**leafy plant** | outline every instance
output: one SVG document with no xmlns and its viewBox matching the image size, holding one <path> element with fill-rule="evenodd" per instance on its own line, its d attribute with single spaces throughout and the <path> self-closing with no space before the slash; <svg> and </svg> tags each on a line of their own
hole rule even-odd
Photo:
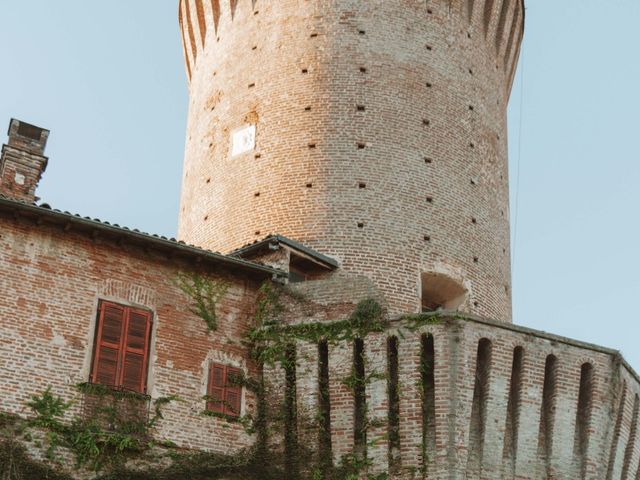
<svg viewBox="0 0 640 480">
<path fill-rule="evenodd" d="M 222 427 L 230 428 L 233 421 L 245 427 L 246 433 L 255 435 L 255 445 L 234 455 L 222 455 L 180 451 L 172 441 L 155 443 L 148 434 L 163 417 L 162 408 L 171 402 L 181 400 L 175 396 L 158 398 L 151 404 L 152 418 L 148 418 L 150 397 L 130 392 L 114 391 L 102 385 L 82 384 L 77 388 L 87 395 L 109 400 L 106 404 L 98 402 L 91 418 L 76 418 L 69 425 L 62 422 L 71 404 L 52 394 L 50 388 L 31 398 L 29 405 L 37 416 L 29 424 L 44 429 L 48 457 L 54 458 L 57 445 L 67 447 L 75 454 L 77 465 L 108 472 L 101 480 L 160 480 L 176 478 L 242 480 L 273 480 L 282 478 L 324 480 L 388 480 L 388 473 L 370 474 L 371 459 L 367 457 L 367 448 L 346 455 L 338 465 L 333 464 L 329 432 L 325 430 L 326 411 L 308 412 L 309 418 L 287 414 L 286 406 L 274 403 L 264 377 L 259 373 L 253 377 L 233 376 L 231 382 L 242 386 L 255 393 L 256 409 L 252 414 L 234 418 L 207 411 L 202 414 L 225 418 L 229 423 L 221 422 Z M 291 352 L 298 342 L 334 344 L 366 339 L 369 334 L 385 332 L 389 325 L 383 307 L 373 298 L 362 300 L 348 317 L 336 321 L 287 324 L 285 319 L 292 302 L 302 302 L 302 298 L 271 282 L 265 282 L 260 289 L 256 304 L 255 325 L 247 332 L 245 343 L 254 358 L 258 373 L 266 365 L 295 370 L 296 358 Z M 228 291 L 227 284 L 192 273 L 179 274 L 174 283 L 191 299 L 190 311 L 204 320 L 210 332 L 218 327 L 217 307 Z M 312 451 L 296 437 L 284 438 L 284 452 L 276 447 L 271 435 L 293 424 L 299 426 L 302 421 L 319 428 L 321 443 L 329 439 L 328 447 Z M 366 369 L 364 373 L 353 372 L 342 382 L 351 390 L 364 390 L 372 381 L 387 378 L 384 374 Z M 398 330 L 414 331 L 441 320 L 438 313 L 403 316 Z M 154 468 L 144 463 L 148 456 L 141 455 L 154 447 L 172 449 L 159 457 L 172 460 L 169 466 Z M 382 419 L 370 419 L 365 405 L 362 421 L 358 427 L 362 433 L 381 425 Z M 136 458 L 137 470 L 127 468 L 129 458 Z M 136 406 L 146 406 L 145 415 L 135 415 Z M 0 415 L 0 424 L 14 421 Z"/>
<path fill-rule="evenodd" d="M 191 299 L 190 311 L 204 320 L 207 325 L 209 331 L 216 331 L 218 319 L 216 308 L 220 300 L 224 297 L 228 290 L 229 285 L 225 282 L 210 279 L 196 273 L 179 273 L 174 283 L 181 290 Z"/>
<path fill-rule="evenodd" d="M 76 387 L 87 395 L 101 399 L 106 398 L 106 402 L 97 402 L 89 418 L 75 417 L 70 424 L 62 423 L 63 416 L 73 404 L 53 395 L 49 386 L 41 395 L 32 395 L 28 405 L 36 415 L 28 424 L 33 427 L 44 429 L 47 443 L 46 455 L 49 460 L 55 461 L 58 447 L 69 448 L 75 455 L 78 466 L 86 465 L 97 472 L 107 463 L 117 464 L 126 456 L 140 453 L 151 446 L 147 441 L 148 431 L 162 418 L 162 407 L 175 400 L 179 400 L 177 396 L 160 397 L 153 402 L 155 414 L 150 420 L 139 415 L 139 406 L 149 401 L 149 397 L 140 394 L 111 390 L 106 386 L 87 384 L 80 384 Z"/>
<path fill-rule="evenodd" d="M 38 427 L 59 431 L 61 430 L 61 420 L 64 415 L 72 405 L 72 402 L 66 402 L 61 398 L 53 395 L 50 386 L 40 395 L 32 395 L 27 404 L 36 414 L 36 418 L 32 420 L 32 425 Z"/>
<path fill-rule="evenodd" d="M 263 289 L 263 296 L 256 315 L 256 326 L 248 332 L 247 339 L 252 348 L 254 359 L 260 364 L 274 365 L 278 361 L 282 366 L 287 364 L 287 348 L 299 341 L 315 343 L 325 340 L 331 343 L 354 340 L 356 338 L 365 338 L 370 332 L 382 332 L 388 327 L 382 308 L 375 299 L 366 299 L 360 302 L 348 319 L 331 322 L 322 322 L 291 324 L 283 323 L 280 318 L 285 308 L 280 300 L 281 290 L 276 290 L 273 286 Z"/>
<path fill-rule="evenodd" d="M 14 438 L 9 439 L 0 439 L 0 479 L 5 480 L 21 480 L 36 479 L 59 480 L 73 480 L 69 476 L 59 472 L 49 466 L 30 458 L 25 447 L 18 443 Z"/>
</svg>

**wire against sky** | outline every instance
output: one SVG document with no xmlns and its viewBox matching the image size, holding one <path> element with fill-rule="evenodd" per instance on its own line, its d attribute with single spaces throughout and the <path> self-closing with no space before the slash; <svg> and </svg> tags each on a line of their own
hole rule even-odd
<svg viewBox="0 0 640 480">
<path fill-rule="evenodd" d="M 524 51 L 520 59 L 520 96 L 519 117 L 518 138 L 517 161 L 516 186 L 515 191 L 515 205 L 512 249 L 512 278 L 515 278 L 516 259 L 519 210 L 520 184 L 521 162 L 522 150 L 524 97 L 524 73 L 525 67 Z"/>
</svg>

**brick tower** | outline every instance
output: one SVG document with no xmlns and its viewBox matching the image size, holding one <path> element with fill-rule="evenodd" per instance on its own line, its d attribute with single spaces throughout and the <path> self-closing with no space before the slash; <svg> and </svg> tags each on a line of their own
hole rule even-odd
<svg viewBox="0 0 640 480">
<path fill-rule="evenodd" d="M 393 314 L 446 307 L 510 322 L 511 310 L 506 110 L 523 32 L 524 10 L 522 0 L 323 1 L 181 0 L 179 10 L 190 89 L 190 105 L 182 192 L 179 237 L 187 242 L 226 253 L 271 234 L 281 234 L 337 260 L 341 274 L 367 276 L 383 294 Z"/>
<path fill-rule="evenodd" d="M 82 458 L 100 461 L 75 448 L 75 433 L 89 432 L 96 438 L 130 438 L 114 468 L 99 478 L 197 478 L 226 476 L 230 478 L 442 480 L 640 480 L 640 377 L 616 351 L 510 323 L 506 108 L 523 32 L 523 0 L 180 0 L 180 16 L 191 95 L 179 234 L 183 241 L 232 254 L 224 255 L 36 204 L 36 187 L 49 160 L 44 155 L 49 131 L 14 119 L 0 157 L 0 304 L 0 472 L 26 479 L 55 448 L 44 426 L 25 416 L 42 391 L 72 405 L 62 421 L 74 425 L 60 436 L 60 462 L 73 478 L 88 478 L 90 472 L 77 470 Z M 133 414 L 144 424 L 131 430 Z M 282 289 L 268 282 L 290 282 Z"/>
</svg>

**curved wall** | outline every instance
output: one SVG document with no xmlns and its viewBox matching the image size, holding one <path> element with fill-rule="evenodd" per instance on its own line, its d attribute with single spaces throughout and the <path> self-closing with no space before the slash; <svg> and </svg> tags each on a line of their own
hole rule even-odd
<svg viewBox="0 0 640 480">
<path fill-rule="evenodd" d="M 377 378 L 366 385 L 367 406 L 371 428 L 367 430 L 368 454 L 371 463 L 367 472 L 372 477 L 389 472 L 389 479 L 558 480 L 624 480 L 636 478 L 640 471 L 640 438 L 638 434 L 640 403 L 640 385 L 638 376 L 615 351 L 520 327 L 471 318 L 450 318 L 426 327 L 403 329 L 403 321 L 396 321 L 393 330 L 370 334 L 364 338 L 366 375 L 387 371 L 390 360 L 387 347 L 390 335 L 397 335 L 400 394 L 396 426 L 399 444 L 395 453 L 390 441 L 388 378 Z M 354 449 L 355 397 L 343 380 L 353 372 L 353 342 L 342 341 L 330 346 L 328 354 L 332 452 L 336 463 Z M 317 430 L 309 429 L 308 422 L 319 409 L 317 345 L 301 341 L 298 345 L 297 379 L 298 428 L 304 445 L 314 450 L 319 448 Z M 267 368 L 265 377 L 272 385 L 284 385 L 284 373 L 282 368 Z M 431 338 L 431 356 L 425 356 L 425 338 Z M 429 372 L 430 381 L 424 376 L 425 370 Z"/>
<path fill-rule="evenodd" d="M 417 1 L 395 0 L 358 1 L 282 0 L 275 2 L 243 0 L 183 0 L 179 8 L 190 87 L 190 103 L 179 232 L 181 240 L 225 253 L 274 232 L 290 237 L 339 260 L 342 272 L 370 276 L 386 297 L 392 313 L 420 309 L 421 273 L 442 272 L 462 282 L 470 292 L 462 310 L 508 321 L 511 316 L 506 107 L 522 34 L 523 8 L 520 0 Z M 256 126 L 255 148 L 238 156 L 231 155 L 232 134 L 247 124 Z"/>
</svg>

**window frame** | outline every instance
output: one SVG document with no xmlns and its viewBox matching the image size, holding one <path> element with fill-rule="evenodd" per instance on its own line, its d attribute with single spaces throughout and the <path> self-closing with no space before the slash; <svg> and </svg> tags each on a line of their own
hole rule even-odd
<svg viewBox="0 0 640 480">
<path fill-rule="evenodd" d="M 242 385 L 232 383 L 228 380 L 232 374 L 242 378 L 243 372 L 242 368 L 213 361 L 209 362 L 207 382 L 207 396 L 206 411 L 209 412 L 232 418 L 240 418 L 242 411 L 242 399 L 243 389 Z M 215 385 L 214 383 L 216 378 L 214 374 L 214 369 L 221 369 L 223 373 L 222 378 L 223 385 Z M 234 411 L 233 406 L 228 400 L 229 393 L 237 395 L 237 411 Z M 218 390 L 221 400 L 213 400 L 215 394 L 214 389 Z"/>
<path fill-rule="evenodd" d="M 100 300 L 98 304 L 97 319 L 94 338 L 90 374 L 89 379 L 90 383 L 103 385 L 115 389 L 133 391 L 140 394 L 146 394 L 148 385 L 149 358 L 151 349 L 151 338 L 154 318 L 152 311 L 143 308 L 128 305 L 109 300 Z M 120 336 L 118 344 L 103 340 L 105 314 L 108 307 L 119 309 L 122 313 Z M 108 348 L 116 351 L 116 361 L 115 384 L 107 384 L 99 381 L 100 355 L 103 348 Z M 125 365 L 127 353 L 142 356 L 142 363 L 139 383 L 135 389 L 125 388 Z M 132 315 L 138 315 L 146 321 L 144 337 L 142 348 L 131 347 L 129 340 L 131 333 L 129 329 Z"/>
</svg>

